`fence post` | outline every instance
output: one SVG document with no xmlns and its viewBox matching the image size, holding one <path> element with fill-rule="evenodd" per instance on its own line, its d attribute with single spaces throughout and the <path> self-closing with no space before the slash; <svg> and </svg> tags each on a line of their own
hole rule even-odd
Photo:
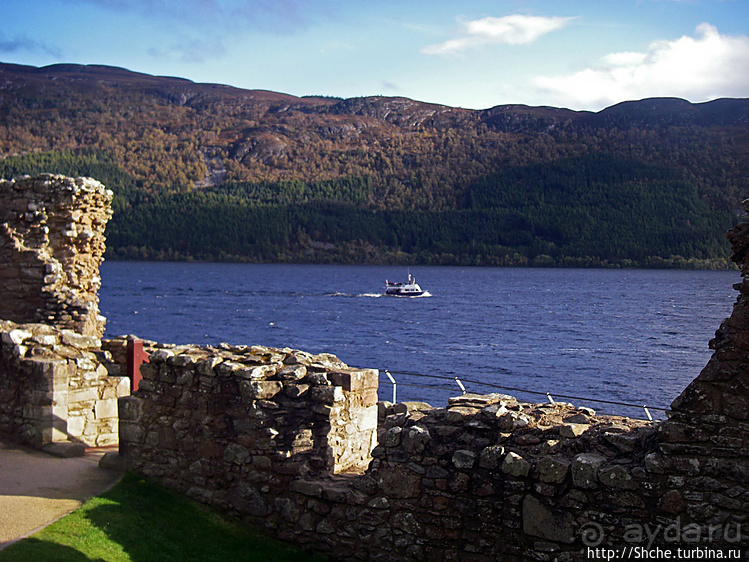
<svg viewBox="0 0 749 562">
<path fill-rule="evenodd" d="M 460 381 L 458 377 L 455 377 L 455 380 L 462 392 L 462 394 L 466 394 L 466 389 L 462 382 Z"/>
<path fill-rule="evenodd" d="M 139 339 L 132 339 L 127 341 L 127 375 L 131 381 L 131 392 L 136 391 L 142 378 L 140 371 L 141 363 L 149 363 L 149 354 L 143 348 L 143 340 Z"/>
<path fill-rule="evenodd" d="M 396 382 L 388 370 L 384 370 L 387 376 L 392 384 L 392 402 L 393 404 L 397 403 L 396 386 Z"/>
</svg>

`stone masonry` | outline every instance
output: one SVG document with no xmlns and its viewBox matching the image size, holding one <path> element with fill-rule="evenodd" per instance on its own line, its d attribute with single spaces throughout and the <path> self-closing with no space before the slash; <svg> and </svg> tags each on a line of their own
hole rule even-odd
<svg viewBox="0 0 749 562">
<path fill-rule="evenodd" d="M 377 446 L 365 457 L 367 438 L 359 439 L 350 472 L 335 462 L 331 447 L 340 439 L 359 434 L 354 418 L 369 432 L 371 415 L 345 414 L 346 407 L 371 407 L 374 378 L 367 371 L 350 370 L 330 355 L 322 361 L 292 351 L 263 348 L 201 348 L 200 352 L 169 348 L 151 354 L 151 364 L 143 367 L 145 388 L 120 401 L 121 452 L 128 467 L 202 501 L 226 509 L 288 541 L 328 555 L 332 560 L 511 560 L 575 560 L 645 558 L 718 558 L 746 559 L 749 536 L 749 246 L 749 223 L 743 223 L 728 234 L 744 279 L 731 317 L 723 323 L 711 345 L 716 352 L 701 374 L 674 402 L 667 421 L 647 422 L 597 413 L 565 403 L 525 404 L 508 395 L 466 395 L 451 399 L 446 409 L 419 404 L 378 404 Z M 368 382 L 361 387 L 335 373 L 360 372 Z M 308 368 L 294 374 L 297 364 Z"/>
<path fill-rule="evenodd" d="M 72 441 L 91 447 L 118 444 L 118 399 L 130 393 L 130 381 L 125 377 L 110 376 L 105 365 L 110 362 L 108 352 L 101 350 L 101 341 L 97 338 L 43 324 L 21 324 L 0 320 L 0 435 L 40 449 L 49 444 Z"/>
<path fill-rule="evenodd" d="M 352 369 L 332 355 L 256 346 L 232 346 L 223 344 L 219 347 L 177 346 L 159 346 L 150 354 L 150 363 L 141 366 L 142 379 L 136 397 L 120 400 L 121 454 L 127 458 L 131 469 L 172 481 L 196 478 L 191 484 L 191 495 L 221 497 L 220 504 L 231 505 L 237 498 L 233 486 L 240 485 L 240 491 L 249 493 L 252 484 L 284 481 L 271 475 L 277 473 L 298 478 L 320 473 L 329 474 L 364 470 L 371 460 L 370 454 L 376 443 L 377 415 L 377 370 Z M 104 343 L 114 357 L 120 357 L 127 341 L 122 338 Z M 255 493 L 253 511 L 266 512 L 263 500 Z M 156 451 L 170 451 L 167 466 L 158 465 L 165 455 Z M 216 478 L 225 468 L 229 473 Z"/>
<path fill-rule="evenodd" d="M 70 178 L 52 175 L 0 180 L 0 318 L 20 323 L 40 322 L 98 337 L 104 334 L 104 320 L 99 314 L 97 293 L 100 286 L 99 269 L 105 248 L 104 231 L 111 214 L 112 192 L 91 178 Z"/>
</svg>

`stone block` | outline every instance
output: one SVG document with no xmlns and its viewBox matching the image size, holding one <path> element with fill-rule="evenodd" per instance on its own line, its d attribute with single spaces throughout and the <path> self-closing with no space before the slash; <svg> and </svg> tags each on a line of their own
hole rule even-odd
<svg viewBox="0 0 749 562">
<path fill-rule="evenodd" d="M 91 445 L 98 447 L 107 447 L 119 444 L 119 435 L 117 432 L 111 433 L 106 433 L 98 432 L 95 437 L 94 441 Z"/>
<path fill-rule="evenodd" d="M 458 469 L 472 469 L 476 461 L 476 455 L 473 451 L 467 450 L 456 450 L 452 457 L 452 464 Z"/>
<path fill-rule="evenodd" d="M 537 462 L 535 469 L 538 479 L 542 482 L 552 484 L 559 484 L 564 481 L 569 471 L 569 462 L 549 457 L 544 457 Z"/>
<path fill-rule="evenodd" d="M 625 467 L 618 465 L 616 466 L 608 467 L 601 470 L 598 474 L 599 481 L 606 486 L 618 489 L 634 489 L 638 486 Z"/>
<path fill-rule="evenodd" d="M 328 379 L 335 385 L 340 386 L 345 390 L 351 392 L 360 392 L 366 389 L 377 389 L 379 382 L 379 371 L 376 369 L 364 369 L 364 370 L 345 372 L 328 372 Z"/>
<path fill-rule="evenodd" d="M 396 447 L 400 444 L 401 440 L 402 428 L 398 426 L 388 429 L 384 434 L 382 440 L 382 444 L 386 447 Z"/>
<path fill-rule="evenodd" d="M 207 377 L 212 377 L 216 376 L 214 369 L 218 365 L 222 362 L 222 359 L 218 357 L 211 357 L 209 358 L 203 359 L 197 362 L 197 370 L 200 375 Z"/>
<path fill-rule="evenodd" d="M 404 467 L 397 465 L 380 470 L 378 478 L 377 485 L 383 494 L 390 498 L 402 499 L 419 497 L 421 494 L 421 477 Z"/>
<path fill-rule="evenodd" d="M 530 463 L 517 453 L 513 452 L 509 452 L 505 457 L 501 467 L 502 472 L 512 477 L 521 478 L 526 477 L 529 473 L 531 469 Z"/>
<path fill-rule="evenodd" d="M 501 466 L 505 451 L 504 447 L 499 445 L 485 447 L 481 452 L 479 462 L 479 467 L 493 470 L 497 469 Z"/>
<path fill-rule="evenodd" d="M 332 404 L 343 401 L 345 397 L 341 386 L 316 386 L 309 391 L 311 400 L 324 403 L 322 404 Z"/>
<path fill-rule="evenodd" d="M 598 477 L 598 470 L 606 459 L 602 456 L 590 453 L 580 453 L 574 459 L 571 468 L 573 483 L 577 487 L 585 489 L 591 489 L 597 487 Z"/>
<path fill-rule="evenodd" d="M 118 418 L 118 402 L 116 398 L 101 400 L 96 402 L 94 410 L 97 419 L 114 418 Z"/>
<path fill-rule="evenodd" d="M 533 496 L 529 494 L 524 497 L 522 507 L 523 532 L 529 535 L 556 542 L 571 544 L 575 541 L 574 524 L 574 516 L 570 512 L 554 509 Z"/>
<path fill-rule="evenodd" d="M 358 431 L 364 431 L 376 429 L 378 424 L 377 414 L 377 410 L 376 406 L 369 406 L 371 407 L 357 409 L 351 412 L 351 416 L 354 421 Z"/>
<path fill-rule="evenodd" d="M 254 380 L 249 382 L 249 387 L 251 390 L 252 397 L 259 400 L 264 400 L 272 398 L 282 391 L 283 387 L 283 383 L 279 381 Z"/>
<path fill-rule="evenodd" d="M 84 388 L 73 390 L 68 391 L 68 403 L 72 405 L 73 404 L 82 402 L 95 401 L 99 399 L 98 389 L 94 387 L 87 387 Z"/>
<path fill-rule="evenodd" d="M 365 389 L 361 391 L 361 405 L 367 407 L 372 406 L 376 406 L 378 403 L 378 389 Z"/>
<path fill-rule="evenodd" d="M 424 451 L 431 438 L 429 431 L 425 428 L 418 426 L 413 426 L 404 431 L 402 438 L 402 447 L 406 452 L 419 453 Z"/>
<path fill-rule="evenodd" d="M 130 395 L 132 396 L 126 396 L 118 399 L 118 404 L 119 420 L 124 421 L 136 422 L 141 421 L 143 404 L 143 399 Z"/>
<path fill-rule="evenodd" d="M 67 432 L 70 437 L 81 437 L 84 433 L 86 422 L 86 418 L 83 416 L 69 416 L 67 419 Z"/>
<path fill-rule="evenodd" d="M 115 396 L 118 398 L 129 396 L 131 392 L 131 383 L 129 378 L 124 376 L 120 377 L 110 377 L 110 379 L 116 379 Z"/>
<path fill-rule="evenodd" d="M 285 395 L 291 398 L 297 398 L 305 394 L 309 389 L 311 385 L 305 384 L 284 383 L 284 391 Z"/>
<path fill-rule="evenodd" d="M 80 334 L 68 329 L 61 330 L 61 337 L 62 343 L 79 349 L 96 349 L 101 348 L 101 340 L 94 336 Z"/>
<path fill-rule="evenodd" d="M 98 466 L 100 468 L 122 472 L 126 471 L 126 466 L 125 459 L 119 453 L 114 451 L 105 453 L 100 460 Z"/>
<path fill-rule="evenodd" d="M 564 423 L 559 429 L 560 435 L 567 438 L 574 438 L 578 437 L 587 431 L 591 426 L 587 424 L 568 423 Z"/>
<path fill-rule="evenodd" d="M 26 340 L 31 338 L 33 334 L 29 331 L 21 329 L 14 329 L 7 332 L 2 332 L 2 343 L 9 345 L 19 345 L 23 344 Z"/>
<path fill-rule="evenodd" d="M 321 497 L 323 489 L 320 483 L 303 480 L 296 480 L 291 483 L 291 490 L 292 490 L 306 496 L 317 497 Z"/>
<path fill-rule="evenodd" d="M 291 381 L 289 382 L 299 381 L 307 376 L 307 369 L 304 365 L 294 364 L 291 365 L 286 365 L 279 370 L 277 374 L 284 381 Z"/>
<path fill-rule="evenodd" d="M 44 452 L 57 457 L 66 458 L 79 457 L 85 455 L 85 445 L 81 443 L 75 443 L 67 441 L 61 441 L 59 442 L 55 442 L 49 443 L 42 448 Z"/>
</svg>

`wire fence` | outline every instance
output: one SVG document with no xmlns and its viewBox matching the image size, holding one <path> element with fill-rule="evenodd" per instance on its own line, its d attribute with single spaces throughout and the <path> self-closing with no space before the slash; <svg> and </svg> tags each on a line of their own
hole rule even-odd
<svg viewBox="0 0 749 562">
<path fill-rule="evenodd" d="M 468 378 L 434 375 L 401 371 L 393 371 L 385 369 L 380 371 L 388 378 L 379 382 L 391 384 L 392 390 L 392 403 L 397 402 L 397 387 L 405 387 L 454 392 L 457 388 L 463 395 L 469 392 L 465 385 L 487 389 L 515 392 L 535 396 L 542 396 L 552 404 L 560 400 L 572 400 L 585 404 L 589 404 L 622 407 L 635 410 L 640 416 L 643 412 L 647 420 L 653 421 L 653 411 L 658 412 L 655 416 L 662 420 L 669 413 L 670 409 L 656 406 L 652 406 L 598 398 L 575 396 L 514 387 L 505 386 L 490 382 L 473 380 Z M 418 379 L 431 379 L 441 381 L 450 381 L 457 386 L 449 386 L 429 384 L 420 384 L 408 381 L 411 377 Z M 397 381 L 394 375 L 410 378 L 403 382 Z M 619 415 L 618 411 L 609 412 Z M 641 419 L 633 415 L 628 417 Z M 475 391 L 472 387 L 470 391 Z"/>
</svg>

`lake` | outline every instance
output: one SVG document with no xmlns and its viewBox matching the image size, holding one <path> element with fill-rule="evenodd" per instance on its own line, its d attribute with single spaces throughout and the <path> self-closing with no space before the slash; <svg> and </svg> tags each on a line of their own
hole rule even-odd
<svg viewBox="0 0 749 562">
<path fill-rule="evenodd" d="M 399 266 L 279 265 L 108 261 L 102 265 L 101 313 L 107 317 L 107 336 L 130 334 L 164 343 L 231 344 L 261 345 L 333 353 L 351 366 L 381 369 L 380 399 L 391 399 L 392 388 L 384 371 L 388 370 L 397 382 L 397 400 L 424 400 L 438 407 L 460 392 L 456 376 L 469 392 L 503 392 L 533 402 L 547 401 L 546 392 L 554 399 L 592 407 L 602 412 L 644 417 L 644 410 L 597 402 L 601 400 L 665 408 L 700 371 L 712 354 L 707 345 L 722 320 L 728 316 L 738 293 L 731 286 L 741 280 L 738 272 L 649 270 L 538 269 L 447 267 L 411 267 L 410 271 L 431 297 L 401 298 L 383 296 L 385 279 L 403 281 L 409 270 Z M 653 417 L 663 417 L 663 413 L 653 410 Z"/>
</svg>

